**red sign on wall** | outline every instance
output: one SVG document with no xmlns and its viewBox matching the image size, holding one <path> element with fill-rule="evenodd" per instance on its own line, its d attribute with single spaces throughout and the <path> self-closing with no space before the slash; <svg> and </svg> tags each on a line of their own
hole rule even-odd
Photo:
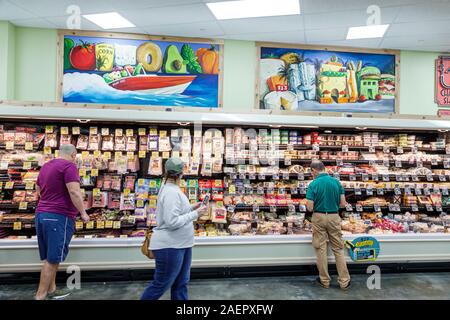
<svg viewBox="0 0 450 320">
<path fill-rule="evenodd" d="M 436 83 L 435 102 L 440 106 L 445 106 L 450 107 L 450 56 L 440 56 L 436 61 Z"/>
</svg>

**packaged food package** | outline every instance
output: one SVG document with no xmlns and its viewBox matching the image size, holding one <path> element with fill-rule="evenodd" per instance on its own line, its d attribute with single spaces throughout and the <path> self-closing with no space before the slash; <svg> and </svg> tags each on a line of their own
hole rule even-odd
<svg viewBox="0 0 450 320">
<path fill-rule="evenodd" d="M 144 135 L 146 136 L 140 136 L 139 139 L 139 151 L 148 151 L 148 136 Z"/>
<path fill-rule="evenodd" d="M 56 148 L 58 143 L 57 139 L 57 135 L 56 133 L 52 133 L 50 134 L 46 134 L 45 139 L 45 141 L 44 146 L 47 147 Z"/>
<path fill-rule="evenodd" d="M 188 157 L 182 157 L 181 159 L 183 162 L 183 173 L 184 175 L 188 175 L 190 172 L 190 158 Z"/>
<path fill-rule="evenodd" d="M 192 148 L 191 141 L 191 137 L 189 136 L 183 136 L 181 140 L 180 150 L 181 152 L 190 153 Z"/>
<path fill-rule="evenodd" d="M 88 209 L 92 208 L 92 191 L 85 191 L 83 194 L 83 201 L 84 209 L 86 210 L 90 210 Z"/>
<path fill-rule="evenodd" d="M 212 210 L 211 208 L 212 215 L 212 219 L 211 219 L 213 223 L 227 223 L 227 211 L 225 207 L 224 206 L 223 202 L 216 202 L 216 203 L 212 205 Z"/>
<path fill-rule="evenodd" d="M 94 151 L 96 150 L 100 150 L 100 135 L 90 135 L 89 138 L 89 145 L 88 150 Z"/>
<path fill-rule="evenodd" d="M 109 192 L 108 195 L 108 208 L 111 209 L 118 209 L 120 208 L 121 198 L 121 193 L 119 192 Z"/>
<path fill-rule="evenodd" d="M 136 208 L 134 212 L 134 216 L 136 221 L 142 221 L 146 220 L 147 214 L 147 204 L 145 204 L 144 207 L 140 208 Z"/>
<path fill-rule="evenodd" d="M 432 205 L 438 206 L 442 206 L 442 198 L 441 194 L 431 194 L 430 196 L 431 202 L 434 204 Z"/>
<path fill-rule="evenodd" d="M 17 203 L 25 201 L 25 197 L 26 193 L 24 190 L 15 190 L 13 194 L 13 198 L 12 201 L 13 203 Z"/>
<path fill-rule="evenodd" d="M 158 144 L 159 138 L 158 136 L 150 135 L 148 137 L 148 151 L 158 151 L 159 149 Z"/>
<path fill-rule="evenodd" d="M 210 204 L 207 209 L 207 214 L 200 216 L 197 221 L 210 221 L 211 219 L 211 213 L 212 207 Z"/>
<path fill-rule="evenodd" d="M 128 158 L 125 156 L 118 156 L 114 158 L 115 165 L 115 169 L 119 174 L 123 174 L 127 173 L 128 167 Z"/>
<path fill-rule="evenodd" d="M 136 177 L 135 175 L 126 175 L 124 179 L 124 188 L 128 189 L 132 192 L 134 192 L 135 189 Z"/>
<path fill-rule="evenodd" d="M 60 145 L 69 144 L 71 144 L 72 136 L 68 134 L 69 135 L 63 135 L 63 133 L 60 137 Z"/>
<path fill-rule="evenodd" d="M 120 206 L 120 210 L 134 210 L 135 208 L 135 197 L 134 193 L 129 193 L 126 197 L 123 192 L 121 195 Z"/>
<path fill-rule="evenodd" d="M 200 167 L 200 159 L 198 158 L 192 158 L 192 161 L 190 163 L 189 175 L 198 175 Z"/>
<path fill-rule="evenodd" d="M 213 172 L 213 164 L 211 159 L 204 159 L 203 161 L 201 173 L 204 176 L 211 176 Z"/>
<path fill-rule="evenodd" d="M 139 159 L 138 157 L 134 157 L 134 159 L 128 159 L 127 164 L 127 168 L 129 172 L 135 172 L 139 171 L 140 166 L 139 165 Z"/>
<path fill-rule="evenodd" d="M 17 145 L 26 145 L 24 144 L 28 141 L 32 141 L 31 138 L 29 138 L 30 135 L 25 132 L 17 132 L 17 129 L 14 138 L 14 143 Z"/>
<path fill-rule="evenodd" d="M 212 141 L 212 137 L 207 137 L 206 134 L 203 138 L 203 142 L 202 153 L 205 154 L 212 154 L 213 150 L 212 149 L 213 146 Z"/>
<path fill-rule="evenodd" d="M 27 190 L 25 194 L 25 202 L 33 203 L 38 201 L 38 196 L 36 191 L 31 190 Z"/>
<path fill-rule="evenodd" d="M 126 139 L 126 151 L 136 151 L 137 149 L 137 140 L 136 136 L 127 136 Z"/>
<path fill-rule="evenodd" d="M 223 158 L 219 157 L 215 157 L 217 158 L 213 158 L 212 163 L 212 173 L 222 173 Z"/>
<path fill-rule="evenodd" d="M 172 133 L 170 139 L 172 147 L 172 151 L 181 151 L 182 137 L 177 135 L 175 137 Z M 174 131 L 173 129 L 172 132 Z"/>
<path fill-rule="evenodd" d="M 114 137 L 111 135 L 107 135 L 102 137 L 102 150 L 105 151 L 113 151 L 114 149 Z"/>
<path fill-rule="evenodd" d="M 157 151 L 163 152 L 167 152 L 172 150 L 170 140 L 170 138 L 166 136 L 167 137 L 159 137 L 159 150 Z"/>
<path fill-rule="evenodd" d="M 193 140 L 192 154 L 200 156 L 202 153 L 202 137 L 194 137 Z"/>
<path fill-rule="evenodd" d="M 229 231 L 231 235 L 236 236 L 242 235 L 247 233 L 250 231 L 250 227 L 249 224 L 230 224 L 228 228 Z"/>
<path fill-rule="evenodd" d="M 214 137 L 212 141 L 212 153 L 217 156 L 220 156 L 224 154 L 225 150 L 224 139 L 221 137 Z"/>
<path fill-rule="evenodd" d="M 126 149 L 126 137 L 124 136 L 115 136 L 115 146 L 114 146 L 116 151 L 125 151 Z"/>
<path fill-rule="evenodd" d="M 231 128 L 226 128 L 225 131 L 225 144 L 228 145 L 232 145 L 234 141 L 234 130 Z"/>
<path fill-rule="evenodd" d="M 107 206 L 108 202 L 108 193 L 106 192 L 99 192 L 96 194 L 92 194 L 92 208 L 103 208 Z"/>
<path fill-rule="evenodd" d="M 88 142 L 89 140 L 88 136 L 84 135 L 79 135 L 77 141 L 77 143 L 76 148 L 80 150 L 87 150 L 88 146 Z"/>
<path fill-rule="evenodd" d="M 111 190 L 120 191 L 122 188 L 122 181 L 121 176 L 120 176 L 115 175 L 111 177 Z"/>
<path fill-rule="evenodd" d="M 162 157 L 151 157 L 150 159 L 148 173 L 150 175 L 155 175 L 157 176 L 162 175 L 163 172 Z"/>
</svg>

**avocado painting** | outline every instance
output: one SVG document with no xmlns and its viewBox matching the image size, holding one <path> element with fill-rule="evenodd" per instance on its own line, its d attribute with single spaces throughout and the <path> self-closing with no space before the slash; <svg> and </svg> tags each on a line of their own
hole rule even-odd
<svg viewBox="0 0 450 320">
<path fill-rule="evenodd" d="M 64 56 L 62 60 L 63 72 L 61 102 L 105 104 L 125 104 L 150 106 L 177 107 L 193 107 L 220 108 L 220 99 L 219 95 L 220 77 L 219 67 L 222 53 L 220 44 L 207 41 L 192 42 L 184 41 L 155 40 L 141 36 L 141 40 L 121 36 L 116 38 L 108 37 L 88 36 L 82 35 L 63 35 L 63 47 L 60 51 Z"/>
<path fill-rule="evenodd" d="M 395 113 L 398 93 L 396 70 L 398 68 L 396 52 L 392 52 L 368 53 L 354 49 L 349 52 L 314 49 L 288 48 L 279 48 L 259 46 L 260 51 L 258 87 L 259 91 L 259 109 L 268 109 L 298 111 L 312 111 L 321 112 L 325 111 L 347 113 Z"/>
</svg>

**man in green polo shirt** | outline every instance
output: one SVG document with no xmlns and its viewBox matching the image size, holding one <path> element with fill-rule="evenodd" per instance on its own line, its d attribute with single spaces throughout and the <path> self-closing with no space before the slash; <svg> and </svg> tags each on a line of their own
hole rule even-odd
<svg viewBox="0 0 450 320">
<path fill-rule="evenodd" d="M 319 271 L 319 276 L 316 281 L 324 288 L 329 288 L 331 280 L 328 270 L 327 241 L 329 241 L 336 260 L 336 265 L 338 273 L 338 282 L 342 290 L 347 290 L 350 286 L 350 276 L 347 267 L 344 254 L 344 243 L 341 230 L 341 219 L 339 215 L 339 208 L 343 208 L 346 204 L 345 193 L 341 183 L 336 179 L 328 174 L 323 163 L 319 161 L 313 161 L 311 164 L 311 170 L 314 180 L 309 184 L 306 196 L 307 202 L 307 210 L 313 212 L 312 220 L 313 230 L 313 239 L 312 244 L 315 249 L 317 258 L 317 267 Z"/>
</svg>

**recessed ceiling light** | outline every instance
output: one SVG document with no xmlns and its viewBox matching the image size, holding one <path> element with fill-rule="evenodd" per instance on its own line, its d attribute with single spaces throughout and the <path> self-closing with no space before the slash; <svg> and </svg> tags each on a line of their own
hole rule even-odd
<svg viewBox="0 0 450 320">
<path fill-rule="evenodd" d="M 350 27 L 348 31 L 347 38 L 347 40 L 354 39 L 376 38 L 378 38 L 383 37 L 385 33 L 389 26 L 389 24 L 384 24 L 386 25 L 374 25 L 355 27 Z"/>
<path fill-rule="evenodd" d="M 116 12 L 110 12 L 107 13 L 83 15 L 83 17 L 104 29 L 108 29 L 125 28 L 135 27 L 135 25 Z"/>
<path fill-rule="evenodd" d="M 293 15 L 300 14 L 300 5 L 298 0 L 240 0 L 238 1 L 230 1 L 207 3 L 208 7 L 218 20 L 261 17 L 276 16 Z"/>
</svg>

